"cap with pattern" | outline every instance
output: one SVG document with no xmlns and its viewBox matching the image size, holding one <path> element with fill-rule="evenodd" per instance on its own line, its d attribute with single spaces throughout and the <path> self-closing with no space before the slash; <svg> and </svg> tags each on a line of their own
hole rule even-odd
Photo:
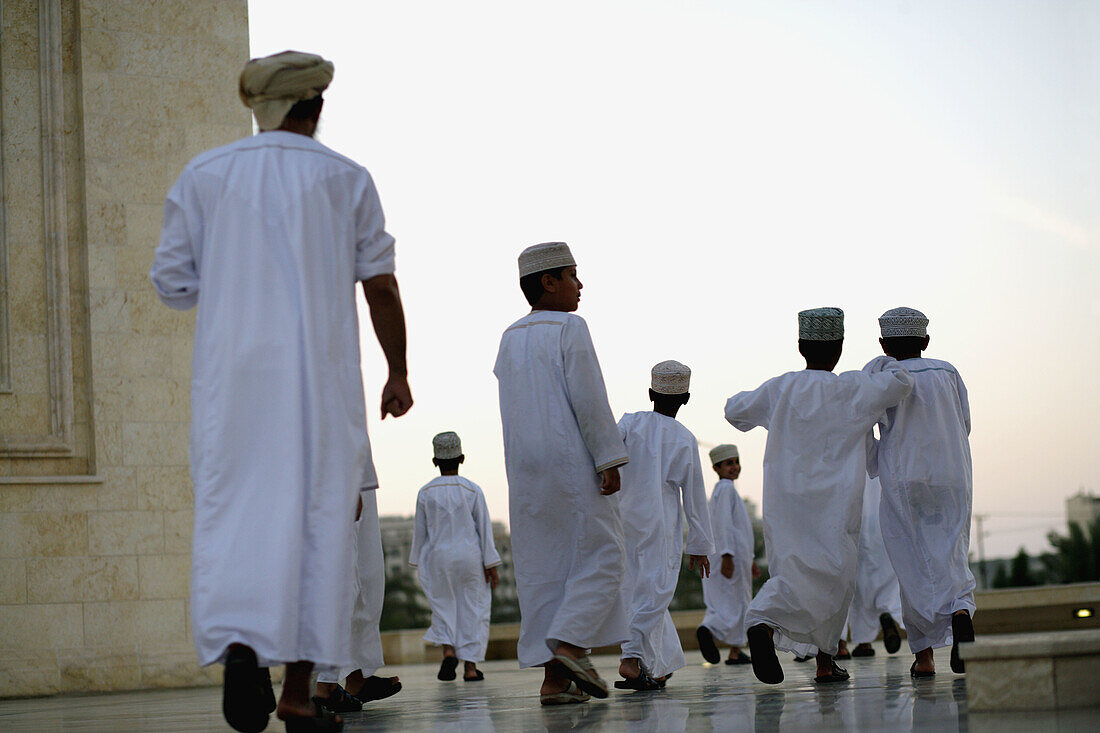
<svg viewBox="0 0 1100 733">
<path fill-rule="evenodd" d="M 799 339 L 811 341 L 835 341 L 844 339 L 844 313 L 840 308 L 830 307 L 823 307 L 801 311 L 798 314 Z"/>
<path fill-rule="evenodd" d="M 732 444 L 722 444 L 715 447 L 709 451 L 709 455 L 712 465 L 716 465 L 728 459 L 740 457 L 737 446 Z"/>
<path fill-rule="evenodd" d="M 889 310 L 879 317 L 880 333 L 882 338 L 905 337 L 926 337 L 929 320 L 921 311 L 906 307 L 898 307 Z"/>
<path fill-rule="evenodd" d="M 659 363 L 651 368 L 651 387 L 654 392 L 672 395 L 685 393 L 689 391 L 691 371 L 689 367 L 679 362 L 672 360 L 668 360 Z"/>
<path fill-rule="evenodd" d="M 461 443 L 459 436 L 454 431 L 448 431 L 437 434 L 432 441 L 434 454 L 434 458 L 439 459 L 452 459 L 457 458 L 463 455 Z"/>
<path fill-rule="evenodd" d="M 563 242 L 548 242 L 531 246 L 523 250 L 518 258 L 519 274 L 521 278 L 539 272 L 566 267 L 576 266 L 576 263 L 567 244 Z"/>
</svg>

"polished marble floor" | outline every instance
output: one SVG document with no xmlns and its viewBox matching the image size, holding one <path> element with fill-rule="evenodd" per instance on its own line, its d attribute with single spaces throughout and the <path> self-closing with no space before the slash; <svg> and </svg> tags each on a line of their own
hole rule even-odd
<svg viewBox="0 0 1100 733">
<path fill-rule="evenodd" d="M 889 658 L 879 646 L 876 657 L 845 662 L 853 678 L 840 686 L 818 687 L 813 682 L 813 665 L 784 660 L 786 680 L 776 687 L 757 683 L 750 668 L 705 665 L 696 652 L 689 652 L 689 667 L 677 672 L 664 691 L 636 693 L 615 690 L 608 700 L 554 708 L 541 708 L 536 697 L 541 671 L 519 670 L 513 660 L 483 663 L 486 680 L 479 683 L 437 682 L 435 665 L 394 666 L 383 673 L 400 676 L 405 688 L 394 697 L 368 705 L 363 712 L 345 715 L 346 731 L 549 731 L 581 729 L 597 731 L 896 731 L 1095 731 L 1100 710 L 967 715 L 965 678 L 943 670 L 935 679 L 912 681 L 907 673 L 911 658 L 900 654 Z M 220 688 L 206 688 L 0 701 L 0 731 L 228 731 L 220 713 Z M 596 666 L 608 680 L 616 678 L 617 659 L 601 656 Z M 273 718 L 267 730 L 282 731 L 283 725 Z M 938 665 L 946 671 L 946 653 Z"/>
</svg>

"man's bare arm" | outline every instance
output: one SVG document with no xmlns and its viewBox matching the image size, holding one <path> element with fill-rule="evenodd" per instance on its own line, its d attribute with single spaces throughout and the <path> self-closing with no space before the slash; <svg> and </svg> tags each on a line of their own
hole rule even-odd
<svg viewBox="0 0 1100 733">
<path fill-rule="evenodd" d="M 388 415 L 399 417 L 408 411 L 413 403 L 407 379 L 405 319 L 396 277 L 391 274 L 377 276 L 362 282 L 365 299 L 369 307 L 373 328 L 388 364 L 389 374 L 382 394 L 381 409 L 382 420 Z"/>
</svg>

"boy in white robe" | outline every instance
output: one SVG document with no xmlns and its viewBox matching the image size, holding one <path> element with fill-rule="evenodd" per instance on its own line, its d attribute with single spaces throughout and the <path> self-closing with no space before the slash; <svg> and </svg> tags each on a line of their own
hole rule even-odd
<svg viewBox="0 0 1100 733">
<path fill-rule="evenodd" d="M 417 497 L 412 544 L 408 563 L 414 567 L 432 611 L 432 622 L 423 640 L 443 647 L 443 658 L 437 678 L 442 681 L 454 681 L 459 660 L 464 662 L 464 681 L 479 681 L 485 678 L 476 663 L 484 660 L 489 636 L 491 601 L 491 589 L 496 588 L 501 559 L 494 545 L 491 521 L 480 486 L 457 474 L 464 457 L 459 436 L 450 430 L 433 437 L 433 462 L 441 474 L 421 488 Z"/>
<path fill-rule="evenodd" d="M 754 535 L 751 520 L 734 483 L 741 473 L 738 448 L 731 444 L 722 444 L 712 449 L 709 454 L 713 469 L 719 477 L 709 501 L 716 550 L 710 559 L 711 567 L 717 569 L 701 581 L 706 610 L 702 623 L 696 631 L 699 648 L 706 661 L 715 664 L 721 659 L 715 640 L 731 646 L 726 665 L 750 664 L 752 659 L 741 650 L 747 643 L 745 617 L 752 595 L 752 581 L 761 574 L 754 558 Z"/>
<path fill-rule="evenodd" d="M 197 308 L 192 381 L 191 470 L 196 500 L 190 613 L 200 665 L 224 662 L 223 712 L 236 730 L 262 730 L 274 702 L 261 667 L 288 665 L 276 714 L 291 729 L 340 726 L 309 698 L 312 666 L 348 666 L 353 605 L 351 538 L 359 491 L 377 486 L 366 425 L 354 287 L 361 282 L 377 336 L 390 368 L 382 396 L 382 416 L 404 414 L 413 403 L 406 378 L 404 317 L 394 271 L 394 239 L 386 232 L 378 193 L 366 169 L 313 140 L 333 65 L 319 56 L 289 51 L 249 61 L 238 80 L 242 101 L 253 110 L 261 133 L 199 155 L 188 164 L 167 196 L 162 233 L 150 275 L 160 299 L 173 309 Z"/>
<path fill-rule="evenodd" d="M 770 577 L 750 604 L 745 623 L 754 672 L 763 683 L 779 684 L 784 674 L 774 651 L 778 648 L 804 655 L 817 646 L 817 683 L 832 683 L 848 679 L 848 674 L 833 661 L 854 590 L 864 485 L 867 471 L 867 435 L 880 416 L 910 393 L 913 381 L 904 368 L 887 356 L 878 374 L 849 372 L 833 374 L 843 347 L 843 311 L 832 307 L 799 312 L 799 350 L 806 360 L 807 369 L 775 377 L 753 391 L 740 393 L 727 400 L 725 417 L 742 432 L 760 426 L 769 431 L 764 461 L 763 520 Z"/>
<path fill-rule="evenodd" d="M 540 701 L 544 704 L 566 704 L 609 695 L 606 682 L 597 675 L 586 653 L 592 647 L 622 644 L 627 639 L 625 610 L 620 590 L 624 568 L 624 552 L 618 492 L 620 483 L 618 468 L 629 460 L 609 405 L 602 375 L 586 322 L 576 315 L 582 285 L 577 276 L 575 261 L 565 243 L 547 243 L 526 248 L 519 258 L 520 286 L 533 311 L 505 329 L 494 369 L 498 382 L 510 505 L 510 525 L 518 595 L 522 620 L 517 653 L 521 667 L 545 666 Z"/>
<path fill-rule="evenodd" d="M 885 413 L 879 422 L 878 467 L 882 488 L 880 514 L 883 539 L 901 587 L 902 613 L 910 647 L 916 658 L 910 673 L 923 678 L 935 674 L 933 649 L 951 645 L 951 669 L 959 674 L 965 671 L 957 645 L 974 640 L 973 624 L 975 581 L 968 565 L 972 496 L 972 469 L 969 436 L 971 424 L 967 390 L 958 372 L 949 362 L 921 357 L 929 342 L 926 315 L 910 308 L 894 308 L 879 318 L 882 351 L 904 364 L 915 380 L 913 395 Z M 874 360 L 863 369 L 874 376 L 881 368 L 882 361 Z"/>
<path fill-rule="evenodd" d="M 618 689 L 651 690 L 663 687 L 668 675 L 686 664 L 676 628 L 668 610 L 676 589 L 683 552 L 689 554 L 689 569 L 698 566 L 704 579 L 709 573 L 709 554 L 713 552 L 712 532 L 696 438 L 676 418 L 677 411 L 689 401 L 690 368 L 675 361 L 664 361 L 652 367 L 649 395 L 654 410 L 625 414 L 617 423 L 631 461 L 622 470 L 621 508 L 627 559 L 622 588 L 629 615 L 629 640 L 623 645 L 619 673 L 624 679 L 614 683 Z M 683 517 L 687 518 L 687 540 L 684 544 Z"/>
</svg>

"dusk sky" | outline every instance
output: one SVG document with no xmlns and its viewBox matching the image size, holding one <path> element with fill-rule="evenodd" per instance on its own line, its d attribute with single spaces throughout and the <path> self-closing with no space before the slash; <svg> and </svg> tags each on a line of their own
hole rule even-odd
<svg viewBox="0 0 1100 733">
<path fill-rule="evenodd" d="M 987 556 L 1044 550 L 1049 529 L 1064 529 L 1064 498 L 1082 489 L 1100 489 L 1100 383 L 1095 372 L 1100 359 L 1100 81 L 1100 4 L 1089 2 L 946 1 L 780 2 L 601 0 L 530 2 L 323 1 L 252 0 L 249 6 L 253 57 L 292 48 L 321 54 L 336 64 L 317 139 L 371 170 L 398 248 L 398 271 L 408 322 L 413 411 L 399 420 L 377 420 L 385 364 L 361 307 L 368 412 L 383 514 L 413 514 L 416 491 L 432 477 L 431 437 L 444 429 L 460 433 L 467 457 L 463 473 L 483 488 L 493 517 L 507 522 L 507 491 L 493 363 L 502 330 L 529 310 L 517 285 L 516 256 L 528 244 L 557 239 L 571 244 L 585 286 L 579 313 L 590 325 L 616 415 L 646 409 L 650 366 L 668 358 L 692 367 L 692 398 L 679 417 L 704 445 L 737 442 L 743 460 L 740 492 L 759 506 L 765 431 L 737 432 L 721 416 L 728 396 L 799 367 L 796 312 L 807 307 L 840 306 L 846 313 L 847 339 L 839 370 L 857 369 L 878 353 L 876 316 L 898 304 L 919 308 L 931 318 L 929 355 L 956 365 L 971 392 L 975 514 L 985 514 Z"/>
</svg>

